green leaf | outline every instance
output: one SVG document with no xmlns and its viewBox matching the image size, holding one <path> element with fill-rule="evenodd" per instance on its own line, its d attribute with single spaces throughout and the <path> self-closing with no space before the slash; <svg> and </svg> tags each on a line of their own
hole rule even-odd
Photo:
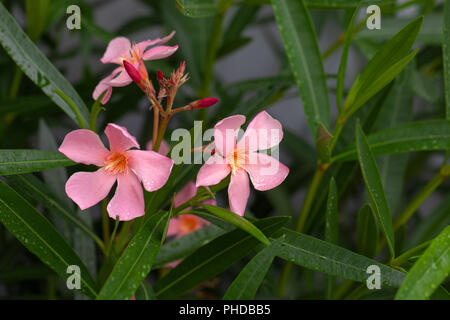
<svg viewBox="0 0 450 320">
<path fill-rule="evenodd" d="M 376 255 L 377 243 L 379 239 L 379 232 L 374 215 L 369 204 L 365 204 L 358 212 L 357 221 L 356 238 L 356 242 L 357 252 L 372 259 Z"/>
<path fill-rule="evenodd" d="M 247 232 L 266 245 L 270 245 L 270 242 L 264 234 L 250 222 L 245 218 L 238 215 L 223 208 L 206 204 L 201 204 L 202 207 L 212 214 L 243 230 Z"/>
<path fill-rule="evenodd" d="M 28 173 L 36 172 L 61 167 L 74 165 L 75 163 L 59 152 L 36 150 L 23 150 L 15 149 L 13 150 L 0 150 L 0 175 L 4 176 L 9 175 Z"/>
<path fill-rule="evenodd" d="M 58 90 L 65 93 L 75 104 L 85 123 L 88 123 L 88 111 L 83 101 L 72 86 L 41 52 L 24 32 L 4 6 L 0 2 L 0 19 L 2 23 L 0 27 L 0 42 L 5 50 L 11 57 L 25 74 L 70 117 L 80 125 L 75 114 L 70 107 L 54 90 Z"/>
<path fill-rule="evenodd" d="M 278 238 L 280 239 L 273 240 L 270 245 L 259 252 L 242 270 L 229 287 L 223 298 L 225 300 L 252 300 L 265 277 L 280 247 L 283 237 Z"/>
<path fill-rule="evenodd" d="M 20 190 L 21 195 L 26 195 L 32 199 L 33 199 L 54 213 L 80 230 L 86 235 L 90 237 L 97 242 L 97 243 L 102 249 L 103 245 L 103 241 L 94 233 L 90 227 L 83 222 L 73 209 L 69 207 L 56 195 L 50 190 L 46 184 L 33 175 L 28 174 L 26 175 L 14 175 L 8 177 L 8 181 L 13 185 L 16 190 Z"/>
<path fill-rule="evenodd" d="M 341 8 L 354 8 L 359 4 L 360 0 L 305 0 L 305 3 L 308 7 L 324 9 Z M 237 5 L 271 5 L 271 0 L 240 0 Z M 385 6 L 395 4 L 395 1 L 391 0 L 363 0 L 363 5 L 369 5 L 373 4 L 381 6 Z"/>
<path fill-rule="evenodd" d="M 450 150 L 450 120 L 427 120 L 425 121 L 419 121 L 385 129 L 372 134 L 367 137 L 368 142 L 374 155 L 380 155 L 433 150 Z M 353 160 L 357 158 L 357 153 L 354 145 L 351 145 L 337 155 L 332 158 L 332 162 Z"/>
<path fill-rule="evenodd" d="M 388 128 L 408 122 L 412 120 L 413 110 L 413 99 L 414 95 L 411 88 L 411 83 L 413 67 L 411 64 L 397 77 L 377 120 L 377 128 Z M 389 206 L 391 212 L 396 212 L 399 205 L 403 190 L 403 182 L 405 172 L 409 158 L 409 154 L 397 154 L 395 155 L 387 155 L 378 160 L 382 181 L 385 188 L 386 195 Z"/>
<path fill-rule="evenodd" d="M 186 16 L 193 18 L 199 18 L 212 16 L 219 12 L 219 8 L 215 0 L 176 0 L 177 6 L 181 13 L 182 13 Z"/>
<path fill-rule="evenodd" d="M 328 92 L 324 70 L 318 45 L 317 38 L 311 19 L 310 15 L 304 4 L 303 0 L 273 0 L 272 3 L 278 25 L 291 67 L 299 89 L 303 105 L 312 136 L 315 137 L 317 131 L 317 127 L 321 121 L 328 130 L 330 125 L 330 109 L 328 97 Z"/>
<path fill-rule="evenodd" d="M 395 299 L 400 300 L 421 300 L 428 299 L 437 288 L 443 280 L 447 278 L 450 272 L 450 248 L 449 244 L 450 234 L 450 226 L 447 226 L 432 242 L 422 255 L 420 259 L 415 263 L 409 272 L 397 293 Z"/>
<path fill-rule="evenodd" d="M 162 211 L 151 216 L 140 229 L 132 239 L 118 260 L 98 296 L 98 299 L 119 300 L 130 299 L 139 286 L 149 273 L 164 239 L 171 213 Z"/>
<path fill-rule="evenodd" d="M 171 262 L 184 258 L 190 254 L 203 245 L 207 243 L 213 239 L 223 234 L 225 231 L 219 228 L 214 225 L 210 225 L 181 237 L 170 241 L 162 246 L 159 251 L 156 260 L 153 265 L 153 269 L 159 268 Z"/>
<path fill-rule="evenodd" d="M 358 157 L 362 173 L 370 199 L 371 207 L 385 235 L 390 251 L 392 257 L 395 255 L 394 250 L 394 234 L 392 224 L 392 220 L 378 168 L 373 154 L 365 136 L 360 125 L 358 124 L 355 132 L 357 143 Z"/>
<path fill-rule="evenodd" d="M 6 184 L 0 180 L 0 221 L 24 246 L 65 280 L 73 274 L 67 272 L 67 267 L 74 265 L 79 267 L 81 272 L 80 276 L 81 288 L 82 292 L 94 299 L 97 295 L 97 289 L 94 281 L 83 263 L 63 237 L 59 234 L 49 221 L 16 192 Z"/>
<path fill-rule="evenodd" d="M 347 28 L 339 66 L 337 79 L 336 86 L 336 101 L 338 110 L 340 111 L 342 103 L 344 88 L 344 81 L 346 73 L 347 63 L 349 50 L 353 34 L 354 22 L 359 9 L 363 1 L 364 0 L 360 0 L 357 6 L 354 11 Z"/>
<path fill-rule="evenodd" d="M 273 236 L 284 234 L 286 237 L 277 255 L 281 258 L 306 268 L 326 273 L 326 274 L 365 283 L 369 275 L 366 271 L 368 266 L 372 265 L 376 265 L 380 268 L 382 276 L 382 285 L 395 287 L 399 287 L 405 276 L 402 272 L 387 266 L 376 261 L 325 241 L 300 233 L 283 228 Z"/>
<path fill-rule="evenodd" d="M 367 101 L 380 90 L 395 78 L 406 66 L 414 57 L 417 51 L 409 53 L 422 24 L 423 17 L 419 17 L 410 23 L 391 39 L 384 44 L 377 52 L 357 78 L 349 92 L 343 108 L 343 112 L 347 117 L 356 111 Z"/>
<path fill-rule="evenodd" d="M 443 32 L 442 41 L 443 72 L 445 89 L 444 92 L 445 97 L 446 113 L 446 119 L 450 121 L 450 5 L 447 0 L 444 4 L 443 22 L 442 27 Z"/>
<path fill-rule="evenodd" d="M 154 289 L 158 299 L 166 299 L 175 297 L 203 282 L 221 273 L 230 267 L 234 263 L 248 255 L 260 242 L 243 230 L 237 229 L 217 238 L 197 250 L 189 256 L 173 269 L 163 278 L 156 283 Z M 285 224 L 290 219 L 287 217 L 271 217 L 255 222 L 255 226 L 261 230 L 266 236 L 270 236 Z"/>
<path fill-rule="evenodd" d="M 332 176 L 330 182 L 328 194 L 326 215 L 325 226 L 325 241 L 329 242 L 333 244 L 338 244 L 339 229 L 338 200 L 338 194 L 335 180 Z M 327 276 L 326 281 L 326 295 L 327 299 L 331 299 L 335 280 L 334 276 Z"/>
<path fill-rule="evenodd" d="M 49 0 L 26 0 L 27 32 L 31 40 L 35 41 L 40 38 L 41 34 L 45 31 L 49 9 Z"/>
</svg>

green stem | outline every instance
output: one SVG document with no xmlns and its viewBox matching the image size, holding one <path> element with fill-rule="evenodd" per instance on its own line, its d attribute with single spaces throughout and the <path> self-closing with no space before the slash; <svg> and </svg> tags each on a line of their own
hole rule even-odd
<svg viewBox="0 0 450 320">
<path fill-rule="evenodd" d="M 9 97 L 10 100 L 14 100 L 17 96 L 18 92 L 19 91 L 23 75 L 23 74 L 20 68 L 18 67 L 16 67 L 16 68 L 11 85 L 8 97 Z"/>
<path fill-rule="evenodd" d="M 115 249 L 116 247 L 116 252 L 120 253 L 125 246 L 128 240 L 128 236 L 130 231 L 130 229 L 132 222 L 130 221 L 125 221 L 119 233 L 118 238 L 116 242 Z"/>
<path fill-rule="evenodd" d="M 309 187 L 298 218 L 296 228 L 296 232 L 303 232 L 305 228 L 306 221 L 310 212 L 319 187 L 324 173 L 326 169 L 320 166 L 319 165 L 315 172 L 311 183 Z"/>
<path fill-rule="evenodd" d="M 110 241 L 109 219 L 109 216 L 107 210 L 108 199 L 106 197 L 102 202 L 102 225 L 103 241 L 105 248 L 107 247 Z"/>
<path fill-rule="evenodd" d="M 113 231 L 111 235 L 107 246 L 106 249 L 105 255 L 108 256 L 109 256 L 111 249 L 113 245 L 116 233 L 119 225 L 119 220 L 118 216 L 115 221 L 115 223 Z"/>
<path fill-rule="evenodd" d="M 198 92 L 199 98 L 204 98 L 209 97 L 211 93 L 210 91 L 211 83 L 213 78 L 215 61 L 216 61 L 217 53 L 221 43 L 223 30 L 223 22 L 225 14 L 232 2 L 228 0 L 220 0 L 219 3 L 220 11 L 214 18 L 209 41 L 208 49 L 205 60 L 204 69 L 203 79 L 201 87 Z M 207 109 L 200 109 L 198 112 L 197 117 L 199 120 L 206 121 L 207 115 Z"/>
<path fill-rule="evenodd" d="M 429 240 L 407 251 L 393 260 L 391 260 L 390 265 L 394 267 L 400 266 L 406 262 L 413 256 L 417 254 L 418 252 L 422 251 L 426 248 L 431 244 L 432 240 Z"/>
<path fill-rule="evenodd" d="M 394 223 L 394 230 L 398 230 L 402 226 L 408 222 L 408 221 L 413 215 L 421 205 L 436 188 L 446 179 L 446 175 L 444 175 L 441 170 L 439 173 L 435 175 L 429 183 L 422 189 L 399 216 Z"/>
</svg>

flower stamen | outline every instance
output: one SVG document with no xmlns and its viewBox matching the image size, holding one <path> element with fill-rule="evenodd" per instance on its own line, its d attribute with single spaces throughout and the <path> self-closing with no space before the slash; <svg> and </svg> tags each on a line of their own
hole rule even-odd
<svg viewBox="0 0 450 320">
<path fill-rule="evenodd" d="M 105 162 L 105 169 L 113 174 L 117 174 L 126 173 L 128 172 L 128 160 L 127 156 L 123 153 L 112 153 L 112 154 L 108 156 L 107 160 Z"/>
</svg>

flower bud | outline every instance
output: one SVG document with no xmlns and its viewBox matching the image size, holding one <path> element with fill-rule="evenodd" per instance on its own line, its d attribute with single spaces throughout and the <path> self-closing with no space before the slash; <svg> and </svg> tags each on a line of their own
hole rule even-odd
<svg viewBox="0 0 450 320">
<path fill-rule="evenodd" d="M 139 85 L 141 84 L 142 80 L 142 78 L 139 72 L 132 64 L 125 60 L 124 59 L 123 64 L 125 69 L 132 80 Z"/>
<path fill-rule="evenodd" d="M 157 73 L 157 80 L 160 82 L 164 81 L 164 75 L 162 71 L 160 70 L 158 70 Z"/>
<path fill-rule="evenodd" d="M 198 108 L 207 108 L 215 104 L 219 101 L 219 99 L 212 97 L 208 98 L 205 98 L 198 101 L 197 104 Z"/>
</svg>

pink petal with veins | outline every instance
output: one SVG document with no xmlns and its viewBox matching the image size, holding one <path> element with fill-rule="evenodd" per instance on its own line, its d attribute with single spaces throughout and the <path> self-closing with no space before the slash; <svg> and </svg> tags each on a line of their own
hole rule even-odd
<svg viewBox="0 0 450 320">
<path fill-rule="evenodd" d="M 137 176 L 143 184 L 145 189 L 150 192 L 157 190 L 164 186 L 170 175 L 174 163 L 173 160 L 153 151 L 135 150 L 131 150 L 126 153 L 128 157 L 128 164 L 131 169 Z"/>
<path fill-rule="evenodd" d="M 238 148 L 244 149 L 248 152 L 260 150 L 266 150 L 278 145 L 281 141 L 283 137 L 282 125 L 279 121 L 273 118 L 265 111 L 262 111 L 255 116 L 255 117 L 249 124 L 243 136 L 238 143 Z"/>
<path fill-rule="evenodd" d="M 110 146 L 110 150 L 113 152 L 124 152 L 128 150 L 133 147 L 140 149 L 140 147 L 134 136 L 131 135 L 126 128 L 112 123 L 109 123 L 105 129 L 105 133 L 108 138 Z"/>
<path fill-rule="evenodd" d="M 118 215 L 120 221 L 128 221 L 144 215 L 145 211 L 144 196 L 141 184 L 139 180 L 134 173 L 130 172 L 127 174 L 122 174 L 117 176 L 118 185 L 115 194 L 107 206 L 107 210 L 110 217 L 115 220 Z"/>
<path fill-rule="evenodd" d="M 80 130 L 75 130 L 67 134 L 58 150 L 72 160 L 76 162 L 88 165 L 93 164 L 99 166 L 103 166 L 106 159 L 110 152 L 105 147 L 97 134 L 90 130 L 84 129 L 78 129 Z"/>
<path fill-rule="evenodd" d="M 230 210 L 231 211 L 241 216 L 244 215 L 250 192 L 249 178 L 245 170 L 238 170 L 233 174 L 231 176 L 230 183 L 228 189 L 228 195 Z"/>
<path fill-rule="evenodd" d="M 214 127 L 214 140 L 216 148 L 222 156 L 226 157 L 235 148 L 236 144 L 237 135 L 241 126 L 245 123 L 245 116 L 241 115 L 235 115 L 226 118 L 217 123 Z"/>
<path fill-rule="evenodd" d="M 178 47 L 178 45 L 174 45 L 176 46 L 157 46 L 146 51 L 143 55 L 143 60 L 156 60 L 165 58 L 171 55 L 177 51 Z"/>
<path fill-rule="evenodd" d="M 274 188 L 281 184 L 285 179 L 289 172 L 289 168 L 280 162 L 276 159 L 266 154 L 262 153 L 251 153 L 249 163 L 244 165 L 244 169 L 248 172 L 253 185 L 256 190 L 263 191 L 269 190 Z"/>
<path fill-rule="evenodd" d="M 65 190 L 68 196 L 79 206 L 81 210 L 84 210 L 95 205 L 106 197 L 116 180 L 116 177 L 102 168 L 94 172 L 78 172 L 72 175 L 68 180 L 65 187 Z"/>
<path fill-rule="evenodd" d="M 196 184 L 197 187 L 202 186 L 209 186 L 217 184 L 225 178 L 231 172 L 229 165 L 224 162 L 223 158 L 216 154 L 212 155 L 200 169 L 197 175 Z"/>
<path fill-rule="evenodd" d="M 128 55 L 131 47 L 130 41 L 124 37 L 116 37 L 110 41 L 104 54 L 100 61 L 105 64 L 108 63 L 112 63 L 121 64 L 123 56 Z"/>
</svg>

